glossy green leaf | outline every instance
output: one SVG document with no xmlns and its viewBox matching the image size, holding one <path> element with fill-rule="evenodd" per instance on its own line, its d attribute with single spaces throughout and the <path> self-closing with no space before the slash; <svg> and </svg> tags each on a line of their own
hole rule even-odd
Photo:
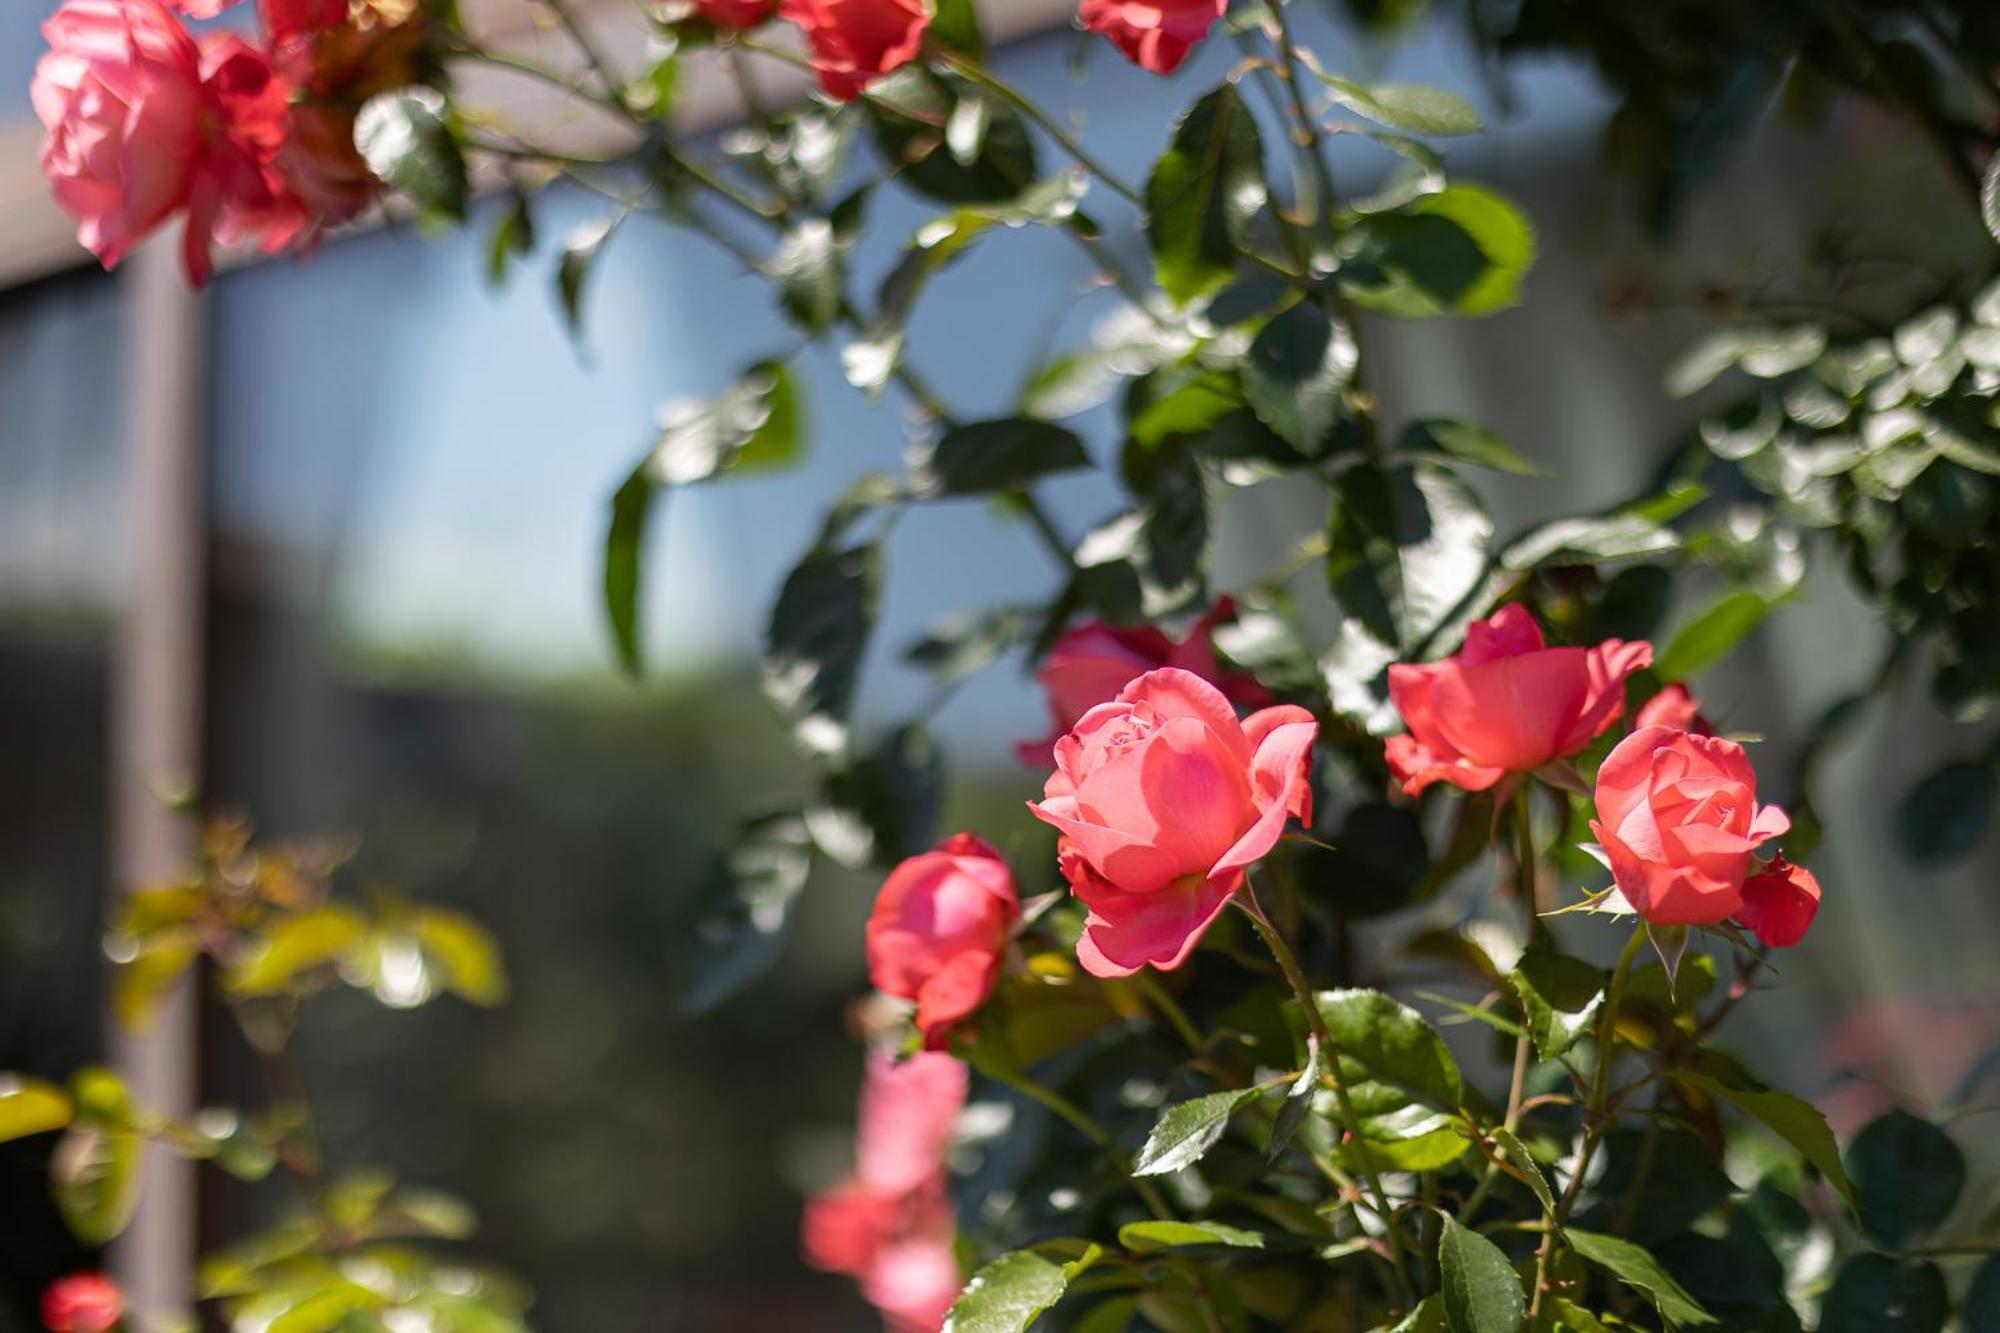
<svg viewBox="0 0 2000 1333">
<path fill-rule="evenodd" d="M 464 220 L 469 193 L 467 169 L 449 120 L 449 110 L 442 94 L 433 88 L 415 86 L 371 96 L 361 107 L 354 121 L 354 144 L 375 177 L 415 202 L 423 212 L 456 222 Z"/>
<path fill-rule="evenodd" d="M 793 905 L 806 883 L 812 863 L 812 843 L 803 818 L 796 812 L 779 812 L 747 822 L 712 868 L 685 930 L 683 1005 L 697 1014 L 714 1008 L 760 975 L 774 962 L 782 945 Z"/>
<path fill-rule="evenodd" d="M 821 218 L 806 218 L 785 233 L 765 265 L 765 271 L 776 283 L 783 308 L 802 329 L 816 335 L 832 327 L 841 316 L 845 299 L 845 245 L 832 224 Z"/>
<path fill-rule="evenodd" d="M 1727 593 L 1675 633 L 1655 662 L 1653 671 L 1666 681 L 1685 681 L 1728 656 L 1766 620 L 1774 607 L 1771 602 L 1754 590 L 1740 589 Z"/>
<path fill-rule="evenodd" d="M 1809 1102 L 1781 1091 L 1761 1088 L 1744 1089 L 1703 1074 L 1676 1071 L 1675 1077 L 1723 1098 L 1786 1141 L 1811 1163 L 1852 1207 L 1856 1202 L 1855 1191 L 1843 1166 L 1838 1144 L 1822 1113 Z"/>
<path fill-rule="evenodd" d="M 1853 1256 L 1842 1266 L 1825 1298 L 1818 1333 L 1939 1333 L 1944 1326 L 1949 1306 L 1947 1286 L 1939 1266 L 1929 1262 L 1905 1262 L 1883 1254 L 1864 1253 Z M 1966 1333 L 1981 1333 L 1988 1326 L 1966 1323 Z"/>
<path fill-rule="evenodd" d="M 986 92 L 912 64 L 871 85 L 864 109 L 878 149 L 897 170 L 897 180 L 925 196 L 950 205 L 1002 203 L 1024 193 L 1040 179 L 1035 142 L 1019 112 L 992 99 Z M 978 109 L 982 126 L 973 155 L 954 152 L 947 127 L 963 117 L 959 107 L 968 99 L 985 103 Z"/>
<path fill-rule="evenodd" d="M 879 605 L 882 557 L 879 545 L 871 543 L 844 548 L 816 547 L 796 566 L 784 584 L 768 623 L 762 675 L 766 694 L 792 723 L 801 746 L 816 753 L 835 753 L 847 743 L 846 718 Z"/>
<path fill-rule="evenodd" d="M 1622 1238 L 1569 1228 L 1563 1232 L 1565 1241 L 1589 1262 L 1607 1271 L 1626 1285 L 1640 1292 L 1669 1324 L 1682 1327 L 1711 1326 L 1717 1323 L 1658 1262 L 1648 1250 Z"/>
<path fill-rule="evenodd" d="M 1335 102 L 1378 123 L 1418 133 L 1449 136 L 1476 133 L 1483 127 L 1477 110 L 1462 97 L 1441 88 L 1419 85 L 1366 85 L 1316 69 Z"/>
<path fill-rule="evenodd" d="M 1271 431 L 1309 457 L 1320 454 L 1343 409 L 1343 396 L 1358 363 L 1358 349 L 1350 333 L 1315 301 L 1301 300 L 1269 321 L 1256 335 L 1242 369 L 1242 385 L 1253 412 Z"/>
<path fill-rule="evenodd" d="M 854 763 L 829 773 L 819 802 L 807 808 L 805 818 L 815 843 L 829 858 L 851 869 L 874 864 L 886 869 L 935 845 L 944 789 L 943 755 L 927 726 L 913 722 L 893 730 Z"/>
<path fill-rule="evenodd" d="M 1607 978 L 1604 970 L 1541 945 L 1530 945 L 1507 980 L 1522 1003 L 1537 1053 L 1544 1059 L 1556 1059 L 1592 1029 Z"/>
<path fill-rule="evenodd" d="M 1119 1243 L 1127 1249 L 1138 1252 L 1193 1246 L 1220 1246 L 1239 1248 L 1262 1249 L 1265 1242 L 1262 1234 L 1208 1221 L 1165 1221 L 1130 1222 L 1119 1229 Z"/>
<path fill-rule="evenodd" d="M 0 1143 L 63 1128 L 72 1120 L 73 1108 L 69 1096 L 59 1086 L 41 1080 L 6 1074 L 0 1076 Z"/>
<path fill-rule="evenodd" d="M 1519 1333 L 1525 1317 L 1526 1304 L 1521 1282 L 1506 1254 L 1490 1240 L 1447 1216 L 1437 1245 L 1444 1312 L 1451 1333 Z"/>
<path fill-rule="evenodd" d="M 1964 1153 L 1936 1124 L 1896 1109 L 1869 1123 L 1848 1145 L 1844 1161 L 1859 1201 L 1859 1218 L 1863 1230 L 1882 1246 L 1899 1249 L 1936 1232 L 1953 1210 L 1965 1185 L 1967 1169 Z"/>
<path fill-rule="evenodd" d="M 1075 1271 L 1079 1271 L 1086 1261 L 1065 1265 L 1024 1249 L 1004 1255 L 981 1268 L 962 1291 L 946 1317 L 941 1333 L 1020 1333 L 1062 1298 Z"/>
<path fill-rule="evenodd" d="M 1358 617 L 1377 638 L 1410 651 L 1465 611 L 1467 601 L 1486 579 L 1486 544 L 1493 525 L 1478 497 L 1455 472 L 1435 463 L 1414 463 L 1384 471 L 1373 467 L 1355 467 L 1342 474 L 1331 518 L 1326 569 L 1330 589 L 1349 616 Z"/>
<path fill-rule="evenodd" d="M 944 495 L 979 494 L 1023 488 L 1048 475 L 1090 466 L 1090 459 L 1077 435 L 1061 426 L 1027 418 L 1013 418 L 956 426 L 947 431 L 917 469 L 923 488 Z"/>
<path fill-rule="evenodd" d="M 1380 991 L 1354 989 L 1319 992 L 1314 998 L 1340 1057 L 1343 1073 L 1350 1085 L 1366 1080 L 1392 1086 L 1434 1108 L 1447 1111 L 1458 1109 L 1463 1097 L 1463 1081 L 1457 1065 L 1441 1038 L 1417 1012 Z"/>
<path fill-rule="evenodd" d="M 1502 1127 L 1495 1127 L 1488 1132 L 1493 1142 L 1504 1151 L 1506 1158 L 1526 1176 L 1529 1186 L 1546 1213 L 1552 1218 L 1558 1212 L 1557 1200 L 1541 1168 L 1524 1144 L 1510 1131 Z"/>
<path fill-rule="evenodd" d="M 1512 203 L 1492 192 L 1476 186 L 1456 185 L 1421 196 L 1399 209 L 1365 216 L 1354 230 L 1356 253 L 1342 271 L 1342 286 L 1354 300 L 1370 309 L 1400 318 L 1488 315 L 1514 304 L 1537 252 L 1533 227 Z"/>
<path fill-rule="evenodd" d="M 1399 452 L 1419 456 L 1440 456 L 1514 475 L 1542 475 L 1544 471 L 1523 457 L 1490 429 L 1479 424 L 1446 418 L 1429 418 L 1408 424 L 1397 439 L 1396 448 Z"/>
<path fill-rule="evenodd" d="M 251 941 L 247 955 L 224 975 L 224 986 L 239 996 L 259 996 L 286 993 L 301 975 L 348 958 L 361 946 L 367 935 L 368 921 L 356 910 L 338 903 L 282 919 L 260 938 Z"/>
<path fill-rule="evenodd" d="M 1233 1114 L 1256 1096 L 1254 1088 L 1214 1093 L 1171 1105 L 1159 1117 L 1134 1162 L 1133 1175 L 1140 1176 L 1167 1174 L 1190 1166 L 1208 1152 L 1223 1135 Z"/>
<path fill-rule="evenodd" d="M 1251 113 L 1232 84 L 1225 84 L 1202 97 L 1176 125 L 1170 147 L 1154 166 L 1145 187 L 1146 229 L 1160 285 L 1174 301 L 1184 304 L 1221 287 L 1233 276 L 1238 243 L 1266 202 L 1262 143 Z"/>
</svg>

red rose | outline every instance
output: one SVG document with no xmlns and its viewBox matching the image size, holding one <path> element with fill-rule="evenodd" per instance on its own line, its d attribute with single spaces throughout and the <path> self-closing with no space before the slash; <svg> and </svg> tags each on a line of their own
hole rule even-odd
<svg viewBox="0 0 2000 1333">
<path fill-rule="evenodd" d="M 1082 0 L 1079 17 L 1084 26 L 1107 37 L 1133 62 L 1159 75 L 1175 71 L 1226 10 L 1228 0 Z"/>
<path fill-rule="evenodd" d="M 1635 731 L 1610 752 L 1598 772 L 1595 796 L 1598 818 L 1590 824 L 1608 856 L 1619 890 L 1643 919 L 1661 925 L 1715 924 L 1737 915 L 1744 906 L 1744 886 L 1756 847 L 1790 828 L 1783 810 L 1756 804 L 1756 774 L 1743 748 L 1733 742 L 1655 726 Z"/>
<path fill-rule="evenodd" d="M 1791 864 L 1779 854 L 1763 870 L 1744 881 L 1741 907 L 1736 914 L 1741 924 L 1771 948 L 1785 948 L 1796 945 L 1805 937 L 1819 909 L 1821 889 L 1814 875 L 1804 867 Z"/>
<path fill-rule="evenodd" d="M 1054 743 L 1092 708 L 1116 698 L 1119 691 L 1136 676 L 1157 668 L 1172 667 L 1190 671 L 1215 684 L 1237 706 L 1256 708 L 1271 703 L 1269 694 L 1248 674 L 1220 670 L 1212 646 L 1213 628 L 1234 618 L 1234 602 L 1224 597 L 1178 643 L 1154 627 L 1121 628 L 1093 620 L 1068 631 L 1056 641 L 1036 675 L 1046 691 L 1054 731 L 1044 739 L 1017 743 L 1016 752 L 1022 763 L 1044 769 L 1051 764 Z"/>
<path fill-rule="evenodd" d="M 1715 735 L 1714 727 L 1701 711 L 1701 702 L 1682 684 L 1673 684 L 1666 687 L 1640 707 L 1634 722 L 1635 729 L 1653 726 L 1664 726 L 1705 736 Z"/>
<path fill-rule="evenodd" d="M 812 48 L 812 63 L 826 92 L 841 101 L 858 99 L 869 83 L 918 57 L 932 17 L 924 0 L 780 0 L 780 16 L 803 29 Z"/>
<path fill-rule="evenodd" d="M 1473 623 L 1461 653 L 1434 663 L 1389 667 L 1390 695 L 1409 730 L 1386 741 L 1388 764 L 1407 794 L 1415 796 L 1440 779 L 1470 791 L 1487 790 L 1508 774 L 1527 772 L 1580 751 L 1622 715 L 1624 679 L 1652 662 L 1651 644 L 1610 640 L 1591 648 L 1546 648 L 1540 629 L 1525 608 L 1511 603 L 1486 621 Z"/>
<path fill-rule="evenodd" d="M 1047 781 L 1044 800 L 1029 809 L 1060 831 L 1059 862 L 1073 890 L 1090 909 L 1077 953 L 1085 969 L 1098 976 L 1125 976 L 1149 965 L 1165 970 L 1179 966 L 1243 882 L 1246 868 L 1272 850 L 1289 818 L 1310 819 L 1309 766 L 1318 723 L 1305 710 L 1291 706 L 1268 707 L 1241 722 L 1219 689 L 1190 672 L 1167 667 L 1129 682 L 1115 701 L 1091 709 L 1056 746 L 1057 772 Z"/>
<path fill-rule="evenodd" d="M 215 35 L 199 46 L 159 0 L 66 0 L 42 28 L 51 50 L 40 59 L 31 89 L 33 105 L 47 132 L 40 161 L 58 204 L 79 222 L 79 240 L 112 268 L 141 240 L 176 213 L 187 213 L 183 258 L 191 281 L 200 284 L 211 274 L 210 245 L 256 238 L 271 250 L 285 245 L 305 221 L 273 163 L 285 138 L 288 90 L 262 54 L 235 35 Z"/>
<path fill-rule="evenodd" d="M 718 28 L 730 31 L 744 31 L 757 27 L 771 17 L 776 7 L 776 0 L 695 0 L 695 10 L 702 19 Z"/>
<path fill-rule="evenodd" d="M 859 1280 L 864 1296 L 882 1312 L 892 1333 L 936 1333 L 961 1284 L 953 1248 L 955 1221 L 947 1189 L 946 1156 L 969 1083 L 965 1066 L 948 1055 L 925 1051 L 899 1063 L 886 1053 L 871 1051 L 861 1094 L 855 1172 L 844 1184 L 808 1200 L 803 1220 L 803 1250 L 808 1264 Z"/>
<path fill-rule="evenodd" d="M 1020 904 L 1008 865 L 987 843 L 961 832 L 930 852 L 905 860 L 886 878 L 867 926 L 867 951 L 871 980 L 879 991 L 917 1002 L 916 1022 L 928 1048 L 941 1049 L 954 1025 L 975 1011 L 993 989 Z"/>
<path fill-rule="evenodd" d="M 123 1299 L 118 1287 L 101 1273 L 82 1273 L 60 1279 L 49 1286 L 42 1297 L 42 1318 L 47 1329 L 54 1333 L 106 1333 L 116 1327 L 123 1313 Z"/>
</svg>

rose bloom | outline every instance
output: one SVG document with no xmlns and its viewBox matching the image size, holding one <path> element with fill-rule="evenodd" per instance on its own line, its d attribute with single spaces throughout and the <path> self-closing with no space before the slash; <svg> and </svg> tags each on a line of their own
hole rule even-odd
<svg viewBox="0 0 2000 1333">
<path fill-rule="evenodd" d="M 757 27 L 771 17 L 776 7 L 775 0 L 694 0 L 695 11 L 704 20 L 718 28 L 730 31 L 744 31 Z"/>
<path fill-rule="evenodd" d="M 273 165 L 284 140 L 289 91 L 262 54 L 234 34 L 216 35 L 199 45 L 160 0 L 67 0 L 42 27 L 50 49 L 39 61 L 31 88 L 33 106 L 47 131 L 40 161 L 57 203 L 79 223 L 79 239 L 107 268 L 115 267 L 138 242 L 178 212 L 188 215 L 182 256 L 191 281 L 199 285 L 212 274 L 211 244 L 257 239 L 270 251 L 286 245 L 303 225 L 303 213 Z"/>
<path fill-rule="evenodd" d="M 1387 763 L 1407 794 L 1415 796 L 1440 779 L 1469 791 L 1487 790 L 1511 773 L 1525 773 L 1581 751 L 1623 714 L 1625 678 L 1652 662 L 1651 643 L 1608 640 L 1592 648 L 1547 647 L 1539 628 L 1525 607 L 1512 603 L 1468 630 L 1465 647 L 1456 655 L 1433 663 L 1389 667 L 1390 694 L 1409 731 L 1385 742 Z"/>
<path fill-rule="evenodd" d="M 1640 917 L 1660 925 L 1716 924 L 1738 914 L 1744 905 L 1744 888 L 1755 848 L 1789 829 L 1789 818 L 1777 807 L 1756 804 L 1756 774 L 1743 748 L 1734 742 L 1657 726 L 1636 730 L 1612 750 L 1598 771 L 1595 798 L 1598 818 L 1590 824 L 1608 856 L 1618 888 Z"/>
<path fill-rule="evenodd" d="M 82 1273 L 60 1279 L 50 1285 L 42 1295 L 41 1310 L 44 1326 L 53 1333 L 104 1333 L 116 1327 L 123 1313 L 123 1299 L 118 1287 L 101 1273 Z"/>
<path fill-rule="evenodd" d="M 1275 846 L 1288 818 L 1310 819 L 1309 766 L 1318 723 L 1302 708 L 1283 705 L 1260 710 L 1241 722 L 1219 689 L 1191 672 L 1165 667 L 1130 681 L 1115 701 L 1091 709 L 1055 747 L 1057 770 L 1046 783 L 1044 801 L 1029 808 L 1062 834 L 1058 850 L 1062 872 L 1089 910 L 1077 953 L 1085 969 L 1100 977 L 1126 976 L 1147 965 L 1166 970 L 1180 966 L 1244 881 L 1246 869 Z"/>
<path fill-rule="evenodd" d="M 835 1189 L 808 1199 L 803 1220 L 803 1252 L 809 1265 L 857 1278 L 864 1296 L 881 1311 L 892 1333 L 935 1333 L 962 1284 L 953 1250 L 955 1223 L 947 1188 L 946 1154 L 969 1088 L 966 1067 L 948 1055 L 923 1051 L 899 1063 L 885 1052 L 870 1051 L 858 1114 L 856 1165 L 853 1175 Z"/>
<path fill-rule="evenodd" d="M 1643 704 L 1635 716 L 1634 729 L 1655 726 L 1664 726 L 1705 736 L 1715 735 L 1714 726 L 1701 711 L 1701 702 L 1682 684 L 1671 684 Z"/>
<path fill-rule="evenodd" d="M 859 97 L 871 82 L 918 57 L 932 16 L 924 0 L 780 0 L 779 15 L 804 30 L 812 49 L 812 63 L 824 90 L 834 98 L 848 102 Z"/>
<path fill-rule="evenodd" d="M 1269 694 L 1248 674 L 1222 671 L 1215 657 L 1211 638 L 1215 627 L 1234 618 L 1234 602 L 1224 597 L 1177 642 L 1151 626 L 1124 628 L 1093 620 L 1067 631 L 1056 641 L 1036 675 L 1046 694 L 1053 723 L 1052 733 L 1044 739 L 1017 743 L 1017 757 L 1032 768 L 1051 765 L 1054 744 L 1094 706 L 1113 700 L 1128 681 L 1150 670 L 1169 666 L 1190 671 L 1218 686 L 1235 705 L 1257 709 L 1271 702 Z"/>
<path fill-rule="evenodd" d="M 867 955 L 872 983 L 884 993 L 917 1002 L 916 1023 L 929 1049 L 943 1048 L 954 1025 L 975 1011 L 993 990 L 1020 906 L 1010 869 L 994 848 L 970 834 L 959 833 L 932 851 L 905 860 L 889 875 L 878 894 L 867 928 Z"/>
<path fill-rule="evenodd" d="M 1822 893 L 1816 878 L 1808 869 L 1789 863 L 1780 854 L 1759 872 L 1746 878 L 1742 892 L 1743 904 L 1736 914 L 1739 921 L 1765 944 L 1774 948 L 1790 948 L 1803 940 L 1817 914 Z"/>
<path fill-rule="evenodd" d="M 1133 62 L 1156 74 L 1167 74 L 1179 67 L 1227 9 L 1227 0 L 1082 0 L 1078 17 L 1084 26 L 1107 37 Z"/>
</svg>

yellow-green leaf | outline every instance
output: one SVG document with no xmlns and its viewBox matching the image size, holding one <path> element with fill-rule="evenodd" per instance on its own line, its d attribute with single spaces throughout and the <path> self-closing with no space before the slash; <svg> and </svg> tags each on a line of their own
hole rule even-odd
<svg viewBox="0 0 2000 1333">
<path fill-rule="evenodd" d="M 73 1113 L 72 1101 L 60 1087 L 44 1081 L 9 1074 L 0 1076 L 0 1143 L 62 1128 L 70 1123 Z"/>
</svg>

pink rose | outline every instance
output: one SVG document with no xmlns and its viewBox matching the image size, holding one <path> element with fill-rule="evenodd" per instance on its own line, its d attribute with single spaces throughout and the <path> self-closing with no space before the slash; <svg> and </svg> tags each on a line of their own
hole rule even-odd
<svg viewBox="0 0 2000 1333">
<path fill-rule="evenodd" d="M 1701 711 L 1701 701 L 1691 694 L 1685 685 L 1677 683 L 1667 686 L 1641 706 L 1634 720 L 1635 729 L 1653 726 L 1664 726 L 1705 736 L 1715 735 L 1714 727 Z"/>
<path fill-rule="evenodd" d="M 1036 675 L 1047 695 L 1054 728 L 1045 739 L 1017 743 L 1017 757 L 1030 767 L 1047 768 L 1052 762 L 1053 744 L 1093 707 L 1113 700 L 1130 680 L 1154 668 L 1173 667 L 1190 671 L 1217 685 L 1234 704 L 1255 709 L 1271 703 L 1270 695 L 1247 673 L 1221 671 L 1212 647 L 1213 628 L 1234 618 L 1233 601 L 1223 597 L 1178 643 L 1154 627 L 1123 628 L 1092 620 L 1068 631 L 1057 640 Z"/>
<path fill-rule="evenodd" d="M 824 90 L 834 98 L 848 102 L 859 97 L 871 82 L 918 57 L 932 17 L 924 0 L 780 0 L 780 16 L 803 29 L 812 48 L 812 62 Z"/>
<path fill-rule="evenodd" d="M 1742 892 L 1742 905 L 1735 916 L 1768 947 L 1787 948 L 1799 944 L 1807 933 L 1819 909 L 1821 890 L 1815 876 L 1808 869 L 1788 862 L 1779 854 L 1760 871 L 1745 880 Z"/>
<path fill-rule="evenodd" d="M 1598 818 L 1590 824 L 1608 856 L 1618 888 L 1641 917 L 1660 925 L 1715 924 L 1737 915 L 1744 905 L 1744 885 L 1756 847 L 1790 828 L 1783 810 L 1756 804 L 1756 774 L 1743 748 L 1734 742 L 1655 726 L 1634 731 L 1613 749 L 1599 768 L 1595 796 Z"/>
<path fill-rule="evenodd" d="M 47 1288 L 42 1298 L 41 1311 L 44 1325 L 52 1333 L 106 1333 L 116 1327 L 123 1313 L 123 1300 L 119 1288 L 104 1275 L 97 1273 L 81 1273 L 57 1280 Z"/>
<path fill-rule="evenodd" d="M 1107 37 L 1133 62 L 1156 74 L 1168 74 L 1180 66 L 1196 44 L 1205 38 L 1216 20 L 1226 12 L 1227 0 L 1082 0 L 1079 17 L 1084 26 Z"/>
<path fill-rule="evenodd" d="M 1100 977 L 1124 976 L 1150 965 L 1167 971 L 1180 965 L 1244 881 L 1246 868 L 1272 850 L 1289 818 L 1310 819 L 1309 766 L 1318 724 L 1307 711 L 1290 705 L 1267 708 L 1240 722 L 1219 689 L 1191 672 L 1164 667 L 1129 682 L 1114 701 L 1091 709 L 1055 747 L 1057 770 L 1045 786 L 1045 799 L 1029 809 L 1060 831 L 1059 858 L 1064 876 L 1090 910 L 1077 952 L 1085 969 Z"/>
<path fill-rule="evenodd" d="M 717 28 L 729 31 L 744 31 L 757 27 L 771 17 L 776 7 L 775 0 L 695 0 L 695 10 L 701 18 Z"/>
<path fill-rule="evenodd" d="M 885 879 L 866 930 L 870 978 L 879 991 L 917 1002 L 916 1023 L 929 1049 L 942 1049 L 954 1025 L 975 1011 L 993 990 L 1020 905 L 1008 864 L 987 843 L 961 832 L 931 851 L 905 860 Z"/>
<path fill-rule="evenodd" d="M 289 91 L 262 54 L 235 35 L 217 35 L 199 46 L 159 0 L 66 0 L 42 28 L 51 50 L 39 61 L 30 96 L 47 132 L 40 161 L 58 204 L 79 222 L 79 240 L 112 268 L 144 237 L 176 213 L 188 214 L 183 257 L 190 279 L 198 285 L 211 274 L 210 243 L 257 239 L 273 250 L 290 241 L 304 217 L 272 164 L 284 140 Z"/>
<path fill-rule="evenodd" d="M 899 1063 L 885 1052 L 870 1052 L 860 1103 L 855 1172 L 838 1187 L 808 1200 L 804 1214 L 802 1249 L 810 1265 L 857 1278 L 864 1296 L 881 1311 L 892 1333 L 935 1333 L 962 1285 L 953 1248 L 955 1220 L 947 1189 L 947 1158 L 955 1123 L 967 1096 L 968 1076 L 965 1066 L 948 1055 L 923 1051 Z"/>
<path fill-rule="evenodd" d="M 1408 733 L 1388 739 L 1384 750 L 1392 773 L 1412 797 L 1440 779 L 1469 791 L 1487 790 L 1509 773 L 1524 773 L 1580 751 L 1622 715 L 1625 678 L 1652 662 L 1651 643 L 1608 640 L 1592 648 L 1547 648 L 1539 628 L 1525 607 L 1511 603 L 1486 621 L 1473 623 L 1461 653 L 1434 663 L 1389 667 L 1390 696 L 1408 727 Z"/>
</svg>

